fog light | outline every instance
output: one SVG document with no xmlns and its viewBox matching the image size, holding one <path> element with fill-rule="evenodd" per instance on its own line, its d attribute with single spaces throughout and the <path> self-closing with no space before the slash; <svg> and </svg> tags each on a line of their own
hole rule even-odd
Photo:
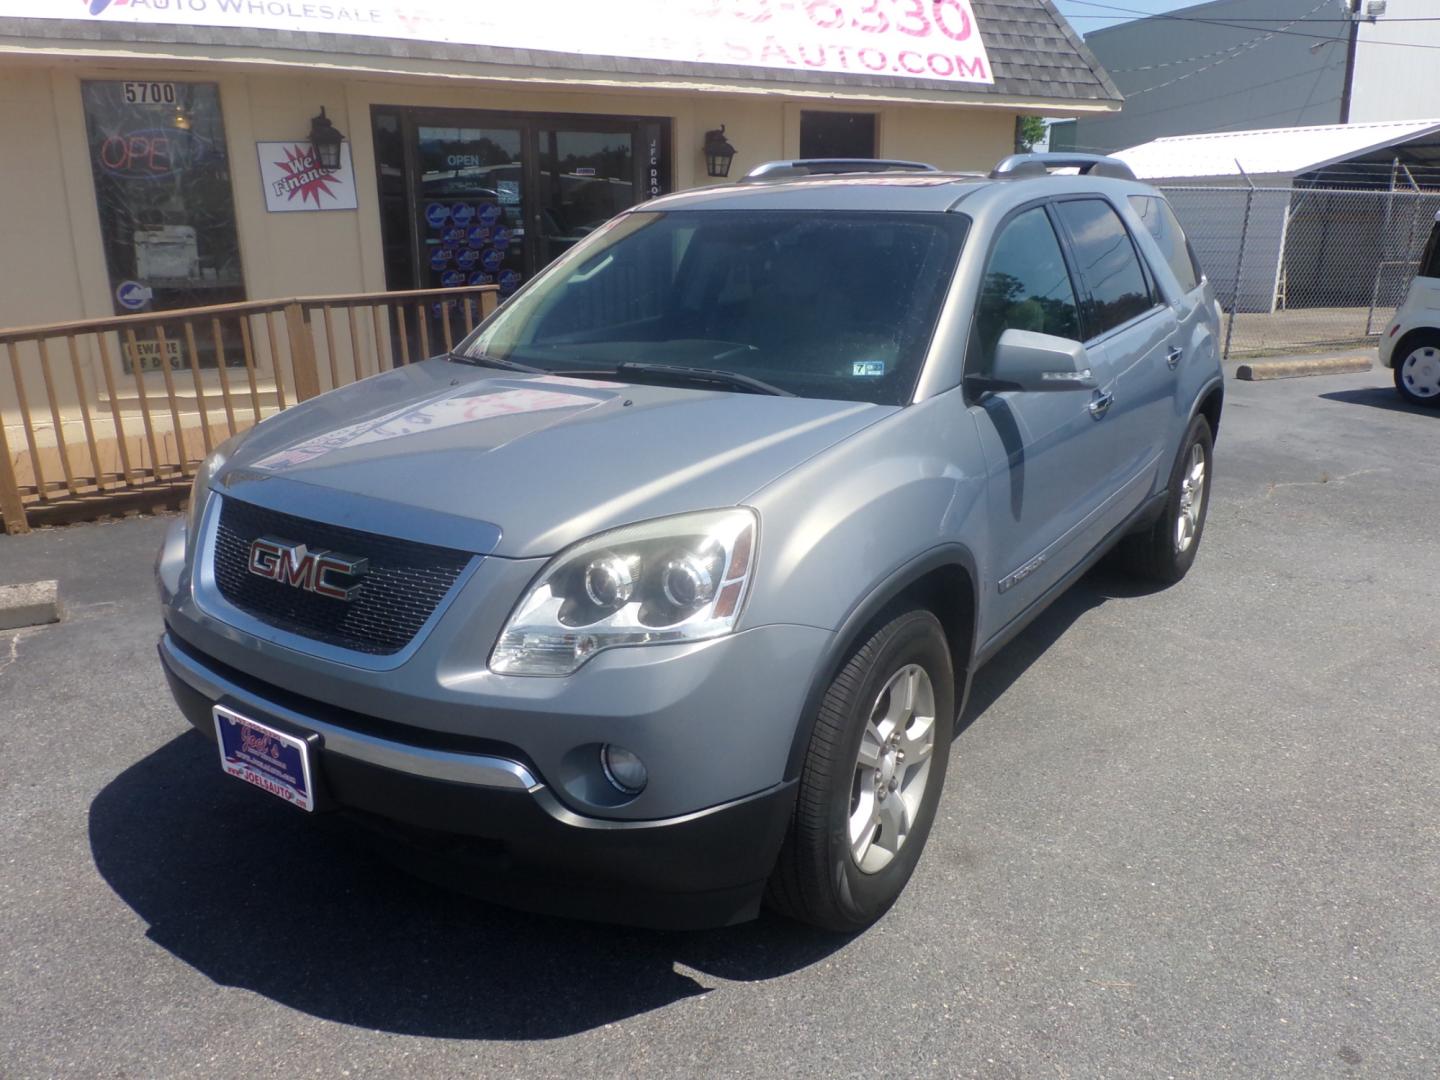
<svg viewBox="0 0 1440 1080">
<path fill-rule="evenodd" d="M 647 770 L 637 755 L 628 750 L 614 745 L 606 744 L 600 749 L 600 761 L 606 777 L 615 788 L 626 795 L 637 795 L 645 788 L 648 778 Z"/>
</svg>

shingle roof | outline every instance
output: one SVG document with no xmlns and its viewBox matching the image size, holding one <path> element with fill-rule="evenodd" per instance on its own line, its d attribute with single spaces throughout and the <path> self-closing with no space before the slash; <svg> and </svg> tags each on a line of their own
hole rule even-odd
<svg viewBox="0 0 1440 1080">
<path fill-rule="evenodd" d="M 1122 95 L 1096 57 L 1055 8 L 1051 0 L 971 0 L 995 75 L 994 91 L 1000 94 L 1061 100 L 1121 102 Z"/>
<path fill-rule="evenodd" d="M 957 99 L 999 96 L 1054 102 L 1120 103 L 1121 95 L 1092 53 L 1048 0 L 972 0 L 972 5 L 994 74 L 994 85 L 826 72 L 608 57 L 367 37 L 188 25 L 138 24 L 96 20 L 0 18 L 0 38 L 20 38 L 33 47 L 39 40 L 117 41 L 136 43 L 222 45 L 233 48 L 257 47 L 384 57 L 546 67 L 561 70 L 718 79 L 739 82 L 884 89 L 898 88 L 953 94 Z"/>
</svg>

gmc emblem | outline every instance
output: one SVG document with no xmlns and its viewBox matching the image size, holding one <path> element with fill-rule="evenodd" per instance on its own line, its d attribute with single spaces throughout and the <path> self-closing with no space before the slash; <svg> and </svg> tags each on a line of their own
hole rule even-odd
<svg viewBox="0 0 1440 1080">
<path fill-rule="evenodd" d="M 272 537 L 262 537 L 250 543 L 248 571 L 257 576 L 330 598 L 345 601 L 352 600 L 360 588 L 358 584 L 339 584 L 333 577 L 359 578 L 368 572 L 368 560 L 325 551 L 311 551 L 304 545 Z"/>
</svg>

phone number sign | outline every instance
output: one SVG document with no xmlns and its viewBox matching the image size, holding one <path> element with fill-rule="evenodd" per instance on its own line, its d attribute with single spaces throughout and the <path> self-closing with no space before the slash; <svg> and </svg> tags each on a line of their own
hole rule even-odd
<svg viewBox="0 0 1440 1080">
<path fill-rule="evenodd" d="M 160 24 L 184 24 L 354 35 L 557 52 L 986 84 L 994 80 L 970 0 L 614 0 L 547 0 L 542 4 L 492 3 L 473 0 L 423 0 L 419 2 L 321 3 L 304 0 L 186 0 L 185 4 L 157 0 L 96 0 L 74 6 L 97 21 Z M 35 18 L 34 0 L 0 0 L 0 16 Z"/>
<path fill-rule="evenodd" d="M 708 32 L 708 46 L 699 46 L 704 61 L 992 84 L 993 76 L 969 0 L 691 0 L 690 17 Z"/>
</svg>

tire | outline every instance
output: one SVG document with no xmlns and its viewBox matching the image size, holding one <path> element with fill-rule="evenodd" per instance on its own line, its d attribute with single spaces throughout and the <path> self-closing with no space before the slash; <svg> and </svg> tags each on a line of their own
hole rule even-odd
<svg viewBox="0 0 1440 1080">
<path fill-rule="evenodd" d="M 833 932 L 853 932 L 867 927 L 887 911 L 901 893 L 916 866 L 933 822 L 947 767 L 955 714 L 955 679 L 950 650 L 940 622 L 927 610 L 912 610 L 887 621 L 858 647 L 831 683 L 820 705 L 803 765 L 790 828 L 767 887 L 766 904 L 782 914 Z M 913 710 L 905 712 L 905 688 L 912 688 Z"/>
<path fill-rule="evenodd" d="M 1123 569 L 1135 576 L 1165 584 L 1175 584 L 1188 573 L 1196 557 L 1208 512 L 1213 475 L 1213 438 L 1207 419 L 1198 414 L 1188 427 L 1170 476 L 1167 499 L 1160 517 L 1149 529 L 1125 538 L 1117 548 L 1118 562 Z M 1197 463 L 1200 467 L 1197 510 L 1194 477 Z"/>
<path fill-rule="evenodd" d="M 1410 404 L 1440 409 L 1440 332 L 1423 332 L 1409 336 L 1402 342 L 1403 350 L 1397 350 L 1393 358 L 1395 387 L 1400 396 Z"/>
</svg>

